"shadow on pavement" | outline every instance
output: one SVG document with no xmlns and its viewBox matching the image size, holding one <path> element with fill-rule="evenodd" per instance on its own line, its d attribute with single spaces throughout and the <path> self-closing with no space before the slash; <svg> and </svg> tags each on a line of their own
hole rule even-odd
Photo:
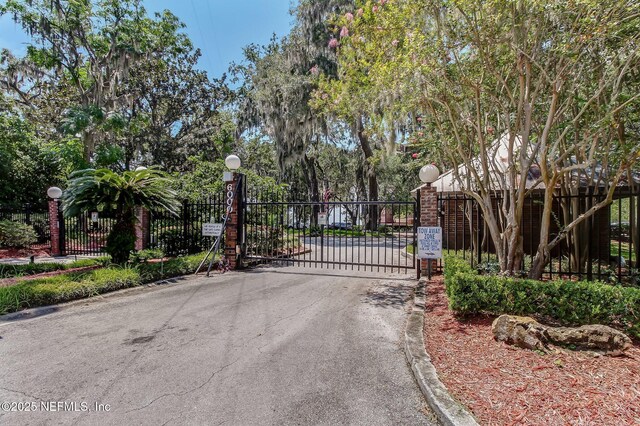
<svg viewBox="0 0 640 426">
<path fill-rule="evenodd" d="M 370 289 L 364 297 L 364 302 L 379 307 L 404 307 L 411 298 L 413 294 L 413 285 L 398 285 L 390 283 L 384 283 L 371 289 Z"/>
<path fill-rule="evenodd" d="M 381 280 L 402 281 L 411 282 L 415 280 L 410 276 L 396 276 L 386 275 L 382 273 L 378 274 L 374 272 L 369 272 L 333 269 L 307 268 L 298 268 L 287 265 L 276 265 L 272 264 L 248 268 L 241 271 L 244 273 L 254 274 L 265 273 L 273 273 L 294 275 L 317 276 L 331 276 L 347 278 Z"/>
<path fill-rule="evenodd" d="M 35 308 L 27 310 L 12 313 L 0 316 L 0 325 L 3 323 L 14 322 L 31 319 L 51 314 L 56 312 L 61 309 L 57 306 L 44 306 L 46 307 Z"/>
</svg>

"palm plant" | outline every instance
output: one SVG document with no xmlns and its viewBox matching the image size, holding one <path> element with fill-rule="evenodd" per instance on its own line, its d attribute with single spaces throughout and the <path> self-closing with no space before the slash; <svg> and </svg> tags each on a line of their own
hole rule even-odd
<svg viewBox="0 0 640 426">
<path fill-rule="evenodd" d="M 135 247 L 135 207 L 140 206 L 151 209 L 156 208 L 162 208 L 176 216 L 180 205 L 177 199 L 176 193 L 168 187 L 169 176 L 156 168 L 141 168 L 134 171 L 125 171 L 121 175 L 108 169 L 88 169 L 77 171 L 71 174 L 68 186 L 62 197 L 64 215 L 68 217 L 77 215 L 85 211 L 93 210 L 112 215 L 115 219 L 115 223 L 107 238 L 106 250 L 112 257 L 112 261 L 116 263 L 123 263 L 127 261 L 131 252 Z"/>
</svg>

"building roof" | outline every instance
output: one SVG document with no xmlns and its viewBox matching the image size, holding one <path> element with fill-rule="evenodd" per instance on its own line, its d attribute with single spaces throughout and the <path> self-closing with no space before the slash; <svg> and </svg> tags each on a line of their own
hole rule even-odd
<svg viewBox="0 0 640 426">
<path fill-rule="evenodd" d="M 506 131 L 500 138 L 495 140 L 491 145 L 489 158 L 492 159 L 489 165 L 493 189 L 499 189 L 504 181 L 503 176 L 508 167 L 509 135 Z M 585 187 L 595 185 L 604 186 L 608 180 L 606 171 L 600 163 L 584 170 L 573 170 L 570 174 L 572 180 L 579 181 L 579 187 Z M 460 187 L 459 183 L 451 169 L 442 174 L 432 185 L 440 192 L 460 192 Z M 529 170 L 526 177 L 526 189 L 532 189 L 541 173 L 538 165 L 534 164 Z M 462 164 L 457 168 L 460 179 L 469 179 L 469 186 L 472 187 L 474 179 L 473 174 L 469 173 L 466 165 Z M 483 175 L 480 156 L 476 156 L 471 162 L 475 167 L 481 179 Z M 635 184 L 640 184 L 640 173 L 635 172 L 630 176 Z M 515 150 L 518 151 L 521 143 L 521 137 L 517 135 L 514 142 Z M 629 184 L 627 176 L 624 176 L 617 186 L 625 186 Z M 534 187 L 538 189 L 545 189 L 544 183 L 540 182 Z M 412 194 L 428 185 L 424 184 L 412 190 Z M 573 156 L 570 161 L 577 164 L 577 159 Z"/>
</svg>

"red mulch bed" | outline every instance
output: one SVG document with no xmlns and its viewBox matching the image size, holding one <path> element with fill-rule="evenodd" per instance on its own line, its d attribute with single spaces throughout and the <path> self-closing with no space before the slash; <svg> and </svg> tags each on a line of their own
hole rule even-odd
<svg viewBox="0 0 640 426">
<path fill-rule="evenodd" d="M 33 246 L 32 248 L 24 249 L 10 248 L 6 248 L 0 249 L 0 259 L 15 258 L 21 258 L 33 256 L 39 257 L 42 256 L 49 256 L 49 252 L 50 250 L 48 245 L 43 245 L 41 246 Z"/>
<path fill-rule="evenodd" d="M 640 348 L 637 344 L 620 357 L 598 357 L 586 352 L 557 349 L 546 355 L 496 342 L 491 331 L 492 317 L 478 317 L 463 321 L 456 319 L 448 308 L 448 302 L 444 289 L 443 277 L 439 276 L 427 285 L 427 298 L 425 320 L 425 340 L 428 352 L 441 380 L 453 396 L 470 409 L 482 425 L 576 425 L 640 425 Z"/>
</svg>

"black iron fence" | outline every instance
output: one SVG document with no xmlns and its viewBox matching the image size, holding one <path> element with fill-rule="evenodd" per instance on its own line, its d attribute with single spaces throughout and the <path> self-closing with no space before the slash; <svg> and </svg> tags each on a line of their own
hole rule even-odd
<svg viewBox="0 0 640 426">
<path fill-rule="evenodd" d="M 107 238 L 115 223 L 115 219 L 107 215 L 96 212 L 84 212 L 77 216 L 64 218 L 64 227 L 60 228 L 62 254 L 76 255 L 80 254 L 85 255 L 96 255 L 103 254 L 107 243 Z"/>
<path fill-rule="evenodd" d="M 282 190 L 266 191 L 249 191 L 245 194 L 244 225 L 243 229 L 245 257 L 250 262 L 279 262 L 292 266 L 371 271 L 406 271 L 415 267 L 414 247 L 417 223 L 416 216 L 417 210 L 415 201 L 361 201 L 328 199 L 324 201 L 300 200 L 300 197 Z"/>
<path fill-rule="evenodd" d="M 37 248 L 46 249 L 50 247 L 50 234 L 48 206 L 46 204 L 42 205 L 25 204 L 16 206 L 6 205 L 0 205 L 0 220 L 8 220 L 14 222 L 32 226 L 38 239 L 32 248 Z"/>
<path fill-rule="evenodd" d="M 547 279 L 556 278 L 598 280 L 635 285 L 640 283 L 639 265 L 640 253 L 640 231 L 637 224 L 640 213 L 640 191 L 625 187 L 617 188 L 612 204 L 598 210 L 595 214 L 583 221 L 571 231 L 564 233 L 565 227 L 589 209 L 605 199 L 606 195 L 602 189 L 590 187 L 571 193 L 559 193 L 554 196 L 549 231 L 549 242 L 563 233 L 559 244 L 550 251 L 551 260 L 546 266 L 543 277 Z M 443 249 L 460 254 L 478 269 L 493 272 L 499 269 L 495 248 L 486 223 L 476 200 L 461 193 L 439 193 L 438 200 L 440 225 L 443 229 Z M 525 200 L 520 227 L 524 255 L 520 263 L 520 270 L 523 275 L 529 271 L 539 246 L 541 221 L 544 204 L 544 195 L 541 191 L 530 194 Z M 501 193 L 496 193 L 492 199 L 495 215 L 504 203 Z"/>
<path fill-rule="evenodd" d="M 192 254 L 207 250 L 213 242 L 213 237 L 202 235 L 202 227 L 204 223 L 222 223 L 224 218 L 226 206 L 224 202 L 223 193 L 198 202 L 183 202 L 177 216 L 171 214 L 165 210 L 155 210 L 150 212 L 150 248 L 161 248 L 165 254 L 172 256 L 183 254 Z"/>
</svg>

